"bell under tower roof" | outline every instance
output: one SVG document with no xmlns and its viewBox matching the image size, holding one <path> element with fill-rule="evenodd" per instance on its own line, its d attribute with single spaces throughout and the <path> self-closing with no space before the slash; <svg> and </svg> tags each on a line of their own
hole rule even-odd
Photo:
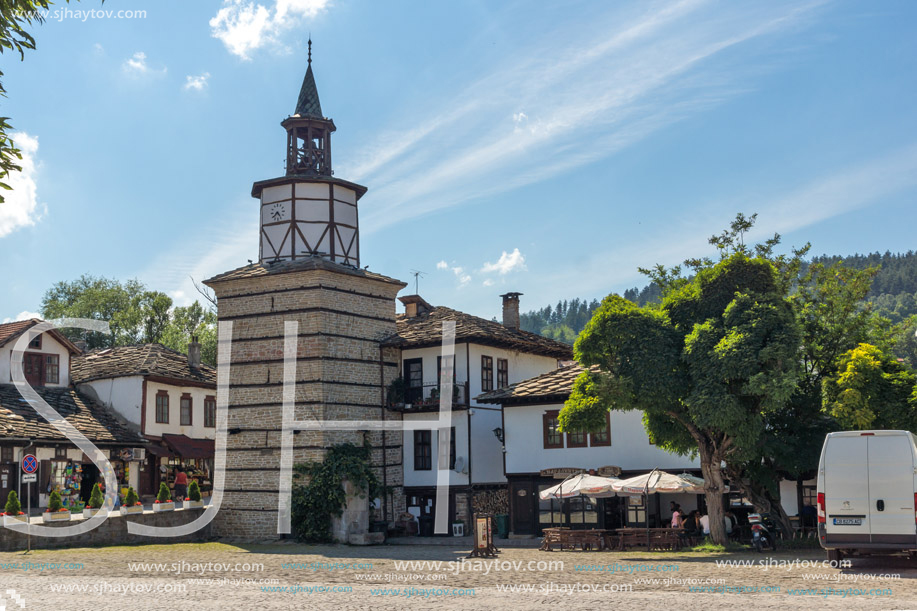
<svg viewBox="0 0 917 611">
<path fill-rule="evenodd" d="M 294 116 L 320 118 L 324 118 L 322 112 L 318 93 L 311 65 L 311 38 L 308 42 L 309 47 L 308 62 L 308 67 L 301 88 L 295 109 Z"/>
</svg>

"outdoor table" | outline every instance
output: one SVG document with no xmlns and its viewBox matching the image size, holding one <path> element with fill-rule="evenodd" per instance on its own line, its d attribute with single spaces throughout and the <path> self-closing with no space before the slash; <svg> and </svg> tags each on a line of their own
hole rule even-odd
<svg viewBox="0 0 917 611">
<path fill-rule="evenodd" d="M 616 529 L 615 533 L 619 536 L 617 549 L 623 551 L 633 547 L 646 546 L 649 538 L 650 549 L 665 550 L 679 550 L 683 543 L 680 530 L 669 528 L 653 528 L 629 527 Z"/>
<path fill-rule="evenodd" d="M 584 551 L 588 549 L 601 550 L 607 548 L 609 532 L 601 529 L 577 530 L 572 530 L 568 528 L 545 528 L 544 533 L 544 538 L 540 549 L 546 551 L 552 551 L 555 546 L 562 550 L 567 549 L 575 549 L 577 545 Z"/>
</svg>

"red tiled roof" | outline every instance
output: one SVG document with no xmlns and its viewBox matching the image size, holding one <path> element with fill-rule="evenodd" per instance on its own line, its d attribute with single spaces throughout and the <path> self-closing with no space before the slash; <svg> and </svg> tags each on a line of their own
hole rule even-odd
<svg viewBox="0 0 917 611">
<path fill-rule="evenodd" d="M 0 347 L 15 340 L 20 337 L 26 330 L 44 321 L 35 318 L 27 320 L 14 322 L 10 323 L 0 324 Z M 52 336 L 74 354 L 80 354 L 79 349 L 59 331 L 54 329 L 45 332 Z"/>
</svg>

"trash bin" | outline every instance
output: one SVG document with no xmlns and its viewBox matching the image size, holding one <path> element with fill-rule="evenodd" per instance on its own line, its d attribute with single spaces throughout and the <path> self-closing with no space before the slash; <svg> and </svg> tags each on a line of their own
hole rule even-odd
<svg viewBox="0 0 917 611">
<path fill-rule="evenodd" d="M 426 537 L 432 537 L 434 533 L 434 520 L 433 516 L 421 516 L 418 518 L 419 524 L 419 536 Z"/>
<path fill-rule="evenodd" d="M 497 536 L 504 539 L 508 538 L 509 520 L 508 514 L 495 514 L 496 532 Z"/>
</svg>

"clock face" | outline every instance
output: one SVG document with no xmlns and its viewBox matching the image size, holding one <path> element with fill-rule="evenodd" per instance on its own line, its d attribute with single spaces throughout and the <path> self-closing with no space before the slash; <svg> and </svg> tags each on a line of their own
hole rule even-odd
<svg viewBox="0 0 917 611">
<path fill-rule="evenodd" d="M 291 206 L 290 202 L 278 202 L 262 205 L 262 225 L 288 221 L 290 220 L 290 216 Z"/>
</svg>

